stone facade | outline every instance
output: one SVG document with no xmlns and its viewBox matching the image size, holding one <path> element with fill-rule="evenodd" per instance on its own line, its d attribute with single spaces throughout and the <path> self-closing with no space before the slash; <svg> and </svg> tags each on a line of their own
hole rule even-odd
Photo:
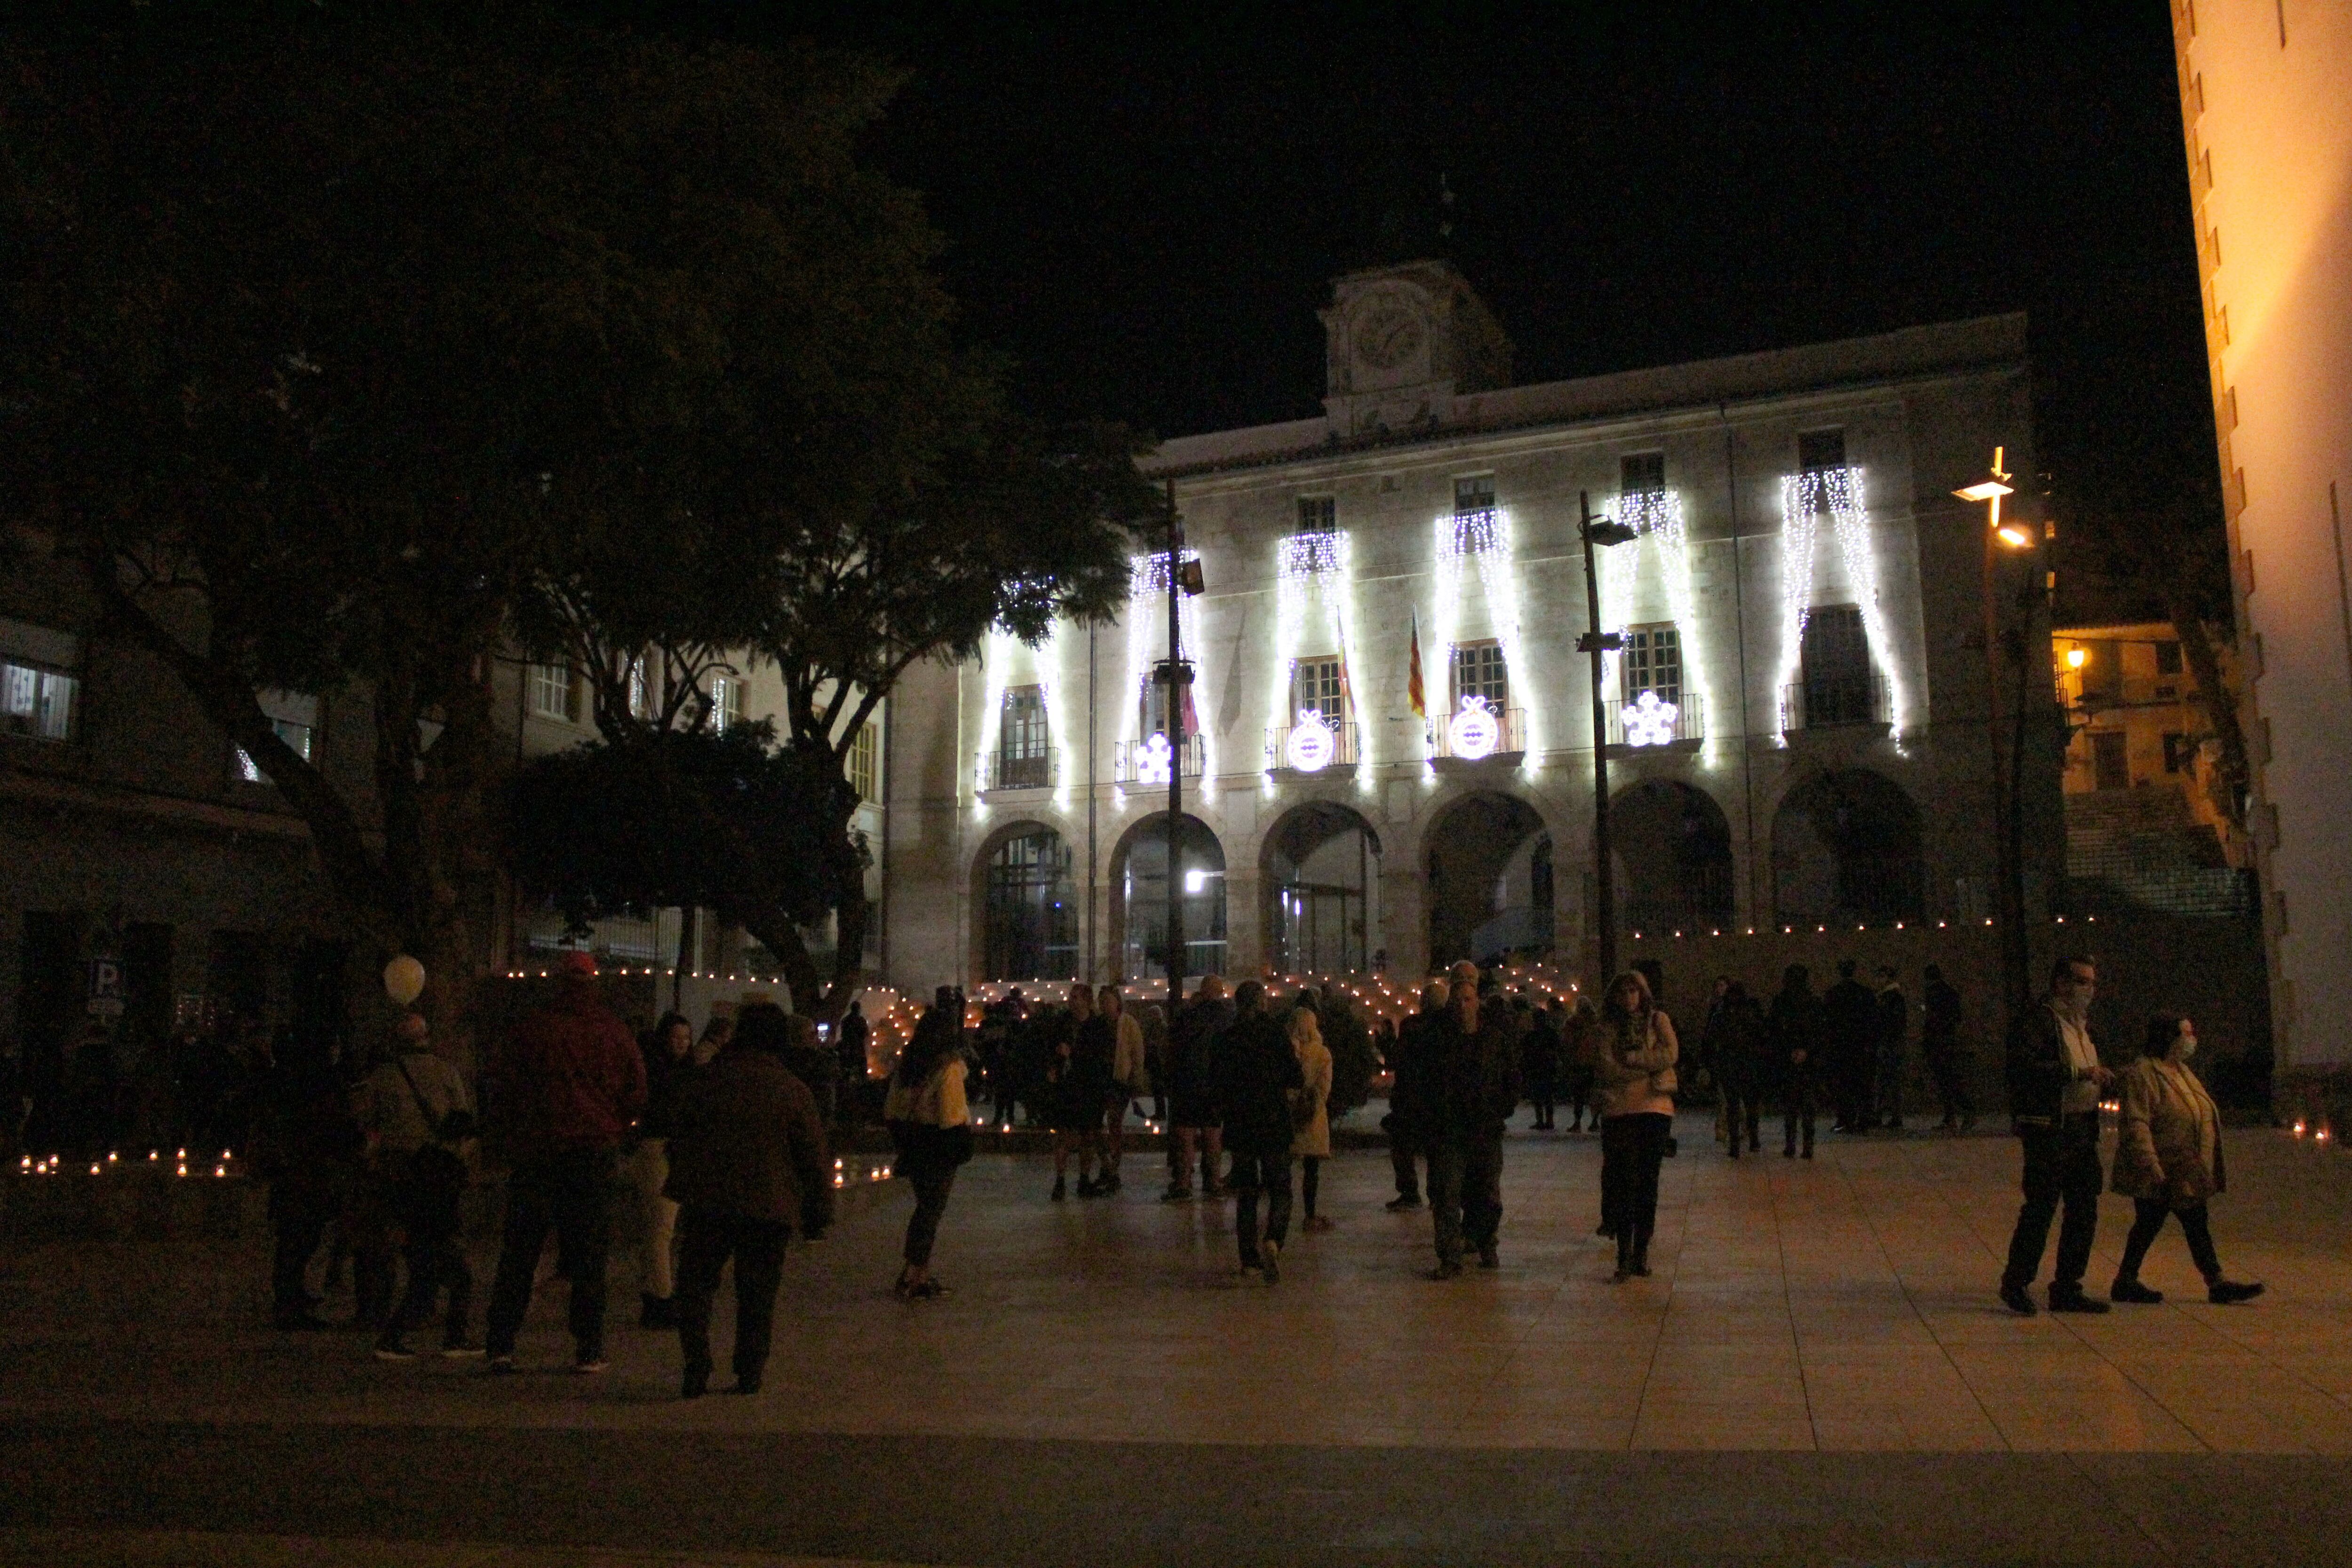
<svg viewBox="0 0 2352 1568">
<path fill-rule="evenodd" d="M 2352 119 L 2342 108 L 2352 68 L 2352 9 L 2338 5 L 2263 5 L 2242 0 L 2173 1 L 2172 16 L 2232 578 L 2253 805 L 2249 815 L 2259 877 L 2281 1074 L 2337 1068 L 2352 1059 L 2352 775 L 2345 767 L 2345 736 L 2352 731 L 2352 571 L 2347 570 L 2347 528 L 2352 528 Z"/>
<path fill-rule="evenodd" d="M 1183 608 L 1196 740 L 1148 749 L 1167 721 L 1149 679 L 1168 641 L 1164 561 L 1139 557 L 1129 618 L 1095 629 L 1067 626 L 1037 649 L 1000 639 L 970 665 L 926 669 L 900 689 L 890 795 L 890 981 L 1156 974 L 1169 757 L 1196 751 L 1200 777 L 1189 777 L 1188 939 L 1210 922 L 1222 871 L 1223 944 L 1193 950 L 1188 973 L 1391 967 L 1511 949 L 1577 952 L 1589 937 L 1594 745 L 1580 500 L 1641 532 L 1601 556 L 1604 628 L 1649 640 L 1612 658 L 1605 696 L 1622 931 L 1975 921 L 1994 907 L 1982 620 L 1983 511 L 1950 493 L 1979 478 L 1998 445 L 2013 472 L 2034 471 L 2023 319 L 1993 317 L 1808 348 L 1517 388 L 1498 327 L 1450 268 L 1424 262 L 1342 279 L 1325 314 L 1332 374 L 1324 417 L 1171 440 L 1148 465 L 1171 483 L 1207 590 Z M 2028 704 L 2027 879 L 2038 924 L 2060 868 L 2060 726 L 2037 658 Z M 1459 724 L 1461 687 L 1495 699 L 1491 721 Z M 1292 732 L 1307 708 L 1331 724 L 1296 751 Z M 1412 710 L 1408 676 L 1418 645 L 1426 714 Z M 2040 550 L 2004 559 L 2003 571 L 2041 573 Z"/>
</svg>

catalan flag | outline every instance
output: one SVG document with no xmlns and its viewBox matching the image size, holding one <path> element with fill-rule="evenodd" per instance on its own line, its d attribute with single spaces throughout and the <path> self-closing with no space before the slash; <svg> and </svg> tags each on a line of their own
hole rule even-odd
<svg viewBox="0 0 2352 1568">
<path fill-rule="evenodd" d="M 1408 700 L 1412 712 L 1426 720 L 1425 690 L 1422 657 L 1418 637 L 1417 612 L 1416 608 L 1412 613 L 1408 686 Z"/>
</svg>

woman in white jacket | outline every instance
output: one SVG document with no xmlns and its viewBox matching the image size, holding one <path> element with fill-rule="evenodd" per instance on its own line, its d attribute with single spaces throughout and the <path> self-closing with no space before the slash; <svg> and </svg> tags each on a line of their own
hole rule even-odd
<svg viewBox="0 0 2352 1568">
<path fill-rule="evenodd" d="M 1105 1191 L 1119 1190 L 1124 1124 L 1130 1101 L 1150 1091 L 1143 1031 L 1139 1019 L 1124 1012 L 1123 995 L 1116 984 L 1101 984 L 1097 994 L 1097 1016 L 1112 1021 L 1116 1031 L 1110 1099 L 1106 1108 Z"/>
<path fill-rule="evenodd" d="M 1602 1118 L 1604 1221 L 1615 1236 L 1619 1256 L 1612 1283 L 1649 1275 L 1648 1250 L 1655 1222 L 1660 1168 L 1673 1123 L 1679 1045 L 1670 1018 L 1656 1007 L 1647 979 L 1636 970 L 1615 978 L 1605 996 L 1599 1023 L 1595 1070 Z"/>
<path fill-rule="evenodd" d="M 1318 1015 L 1312 1007 L 1301 1006 L 1292 1012 L 1287 1027 L 1288 1038 L 1300 1065 L 1306 1085 L 1292 1092 L 1295 1135 L 1291 1152 L 1302 1162 L 1303 1231 L 1312 1232 L 1328 1230 L 1332 1222 L 1318 1211 L 1320 1166 L 1331 1152 L 1328 1104 L 1332 1080 L 1332 1057 L 1320 1037 Z"/>
</svg>

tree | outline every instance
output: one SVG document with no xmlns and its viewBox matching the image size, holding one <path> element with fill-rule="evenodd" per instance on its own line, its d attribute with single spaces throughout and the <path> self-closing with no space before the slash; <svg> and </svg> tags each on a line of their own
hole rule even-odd
<svg viewBox="0 0 2352 1568">
<path fill-rule="evenodd" d="M 640 39 L 495 4 L 482 8 L 156 8 L 7 43 L 0 96 L 0 502 L 17 527 L 78 562 L 110 629 L 153 653 L 306 820 L 324 876 L 363 937 L 425 960 L 441 1035 L 457 1036 L 483 952 L 503 758 L 490 710 L 494 663 L 526 645 L 675 651 L 688 678 L 739 647 L 800 658 L 793 742 L 824 707 L 866 706 L 908 658 L 962 645 L 868 585 L 909 591 L 894 531 L 968 519 L 981 535 L 931 553 L 1043 570 L 1041 584 L 987 592 L 950 580 L 945 602 L 1030 629 L 1048 609 L 1099 604 L 1102 573 L 1065 579 L 1017 547 L 989 554 L 987 503 L 946 497 L 954 475 L 1022 481 L 984 362 L 950 352 L 945 301 L 925 268 L 936 247 L 911 196 L 857 169 L 854 141 L 890 96 L 890 74 L 856 58 Z M 373 713 L 375 753 L 365 787 L 352 787 L 279 742 L 256 695 L 269 687 L 345 694 Z M 855 629 L 824 614 L 804 628 L 782 609 L 830 588 L 898 626 L 879 661 L 840 646 Z M 807 685 L 812 666 L 874 683 L 848 700 Z M 599 721 L 615 723 L 614 659 L 599 659 Z M 743 547 L 780 523 L 807 542 L 793 549 Z"/>
</svg>

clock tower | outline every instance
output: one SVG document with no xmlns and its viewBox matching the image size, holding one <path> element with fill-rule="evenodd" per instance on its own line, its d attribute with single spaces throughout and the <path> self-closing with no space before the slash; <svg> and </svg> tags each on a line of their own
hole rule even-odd
<svg viewBox="0 0 2352 1568">
<path fill-rule="evenodd" d="M 1494 316 L 1451 265 L 1435 259 L 1354 271 L 1335 280 L 1332 304 L 1321 311 L 1328 337 L 1328 413 L 1335 437 L 1343 439 L 1435 426 L 1448 422 L 1454 395 L 1502 388 L 1509 384 L 1512 347 Z"/>
</svg>

